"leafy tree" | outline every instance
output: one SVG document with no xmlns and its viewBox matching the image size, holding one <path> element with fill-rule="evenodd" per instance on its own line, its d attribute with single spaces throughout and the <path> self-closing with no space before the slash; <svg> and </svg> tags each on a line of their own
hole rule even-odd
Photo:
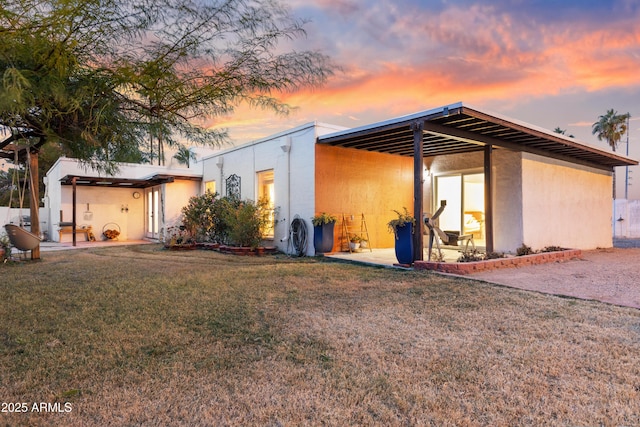
<svg viewBox="0 0 640 427">
<path fill-rule="evenodd" d="M 192 160 L 196 160 L 196 154 L 187 147 L 183 146 L 180 146 L 176 153 L 173 157 L 178 161 L 178 163 L 186 165 L 188 167 L 190 167 L 190 163 Z"/>
<path fill-rule="evenodd" d="M 293 18 L 288 9 L 276 0 L 4 0 L 0 13 L 0 127 L 6 137 L 0 144 L 0 156 L 13 159 L 12 149 L 20 150 L 23 162 L 28 151 L 35 155 L 47 141 L 57 142 L 69 154 L 97 168 L 112 172 L 117 160 L 135 158 L 162 161 L 164 144 L 175 144 L 179 137 L 196 144 L 220 144 L 228 138 L 227 131 L 205 129 L 202 125 L 208 119 L 230 114 L 240 102 L 286 114 L 292 108 L 277 98 L 282 92 L 322 84 L 331 73 L 333 66 L 324 54 L 306 51 L 286 51 L 279 43 L 305 35 L 302 21 Z M 26 141 L 25 147 L 15 147 L 18 140 Z"/>
<path fill-rule="evenodd" d="M 627 121 L 630 117 L 630 113 L 624 114 L 618 114 L 616 110 L 610 109 L 604 115 L 600 115 L 597 120 L 592 126 L 592 134 L 597 136 L 598 140 L 602 141 L 606 141 L 613 151 L 616 151 L 617 146 L 622 137 L 627 131 Z"/>
<path fill-rule="evenodd" d="M 48 140 L 56 140 L 71 152 L 73 156 L 103 167 L 131 154 L 134 149 L 146 151 L 148 159 L 162 159 L 164 144 L 174 145 L 179 137 L 199 144 L 218 144 L 226 140 L 227 132 L 202 128 L 203 120 L 230 114 L 238 104 L 244 102 L 285 114 L 292 108 L 278 99 L 280 93 L 323 83 L 333 69 L 327 57 L 317 52 L 289 52 L 281 50 L 280 41 L 304 36 L 303 22 L 293 18 L 286 7 L 275 0 L 7 0 L 0 11 L 0 71 L 3 83 L 0 89 L 0 125 L 11 131 L 11 136 L 0 144 L 0 148 L 21 137 L 35 138 L 33 145 L 40 146 Z"/>
</svg>

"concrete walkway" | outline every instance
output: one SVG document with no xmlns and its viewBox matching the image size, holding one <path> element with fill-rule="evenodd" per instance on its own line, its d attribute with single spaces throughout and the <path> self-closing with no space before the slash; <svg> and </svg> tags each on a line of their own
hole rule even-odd
<svg viewBox="0 0 640 427">
<path fill-rule="evenodd" d="M 640 239 L 617 242 L 620 247 L 588 251 L 583 251 L 582 258 L 565 262 L 495 270 L 467 275 L 459 277 L 479 280 L 510 287 L 553 295 L 566 296 L 588 300 L 595 300 L 625 307 L 640 308 Z M 328 258 L 382 267 L 393 267 L 396 262 L 394 249 L 374 249 L 373 252 L 365 251 L 350 254 L 342 252 L 326 255 Z M 447 250 L 445 257 L 447 262 L 454 262 L 460 254 L 454 250 Z"/>
<path fill-rule="evenodd" d="M 40 251 L 43 252 L 94 248 L 130 245 L 151 244 L 158 243 L 157 241 L 147 240 L 129 240 L 125 241 L 111 240 L 107 240 L 103 241 L 96 241 L 92 242 L 86 241 L 78 241 L 76 247 L 70 242 L 40 242 Z M 12 250 L 12 255 L 17 256 L 23 254 L 14 247 Z M 30 257 L 29 252 L 27 252 L 27 257 Z"/>
</svg>

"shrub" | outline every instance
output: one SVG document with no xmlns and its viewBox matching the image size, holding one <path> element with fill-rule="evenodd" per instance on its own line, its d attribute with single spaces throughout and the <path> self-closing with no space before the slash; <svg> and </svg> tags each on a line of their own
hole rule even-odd
<svg viewBox="0 0 640 427">
<path fill-rule="evenodd" d="M 482 261 L 492 259 L 504 258 L 505 257 L 503 253 L 492 252 L 484 253 L 480 253 L 477 249 L 473 249 L 475 250 L 464 252 L 457 260 L 457 262 L 469 262 Z"/>
<path fill-rule="evenodd" d="M 248 200 L 243 201 L 239 201 L 235 207 L 230 202 L 224 216 L 224 220 L 228 228 L 228 237 L 231 243 L 238 246 L 255 248 L 260 245 L 265 232 L 270 223 L 270 208 L 267 200 L 262 200 L 255 202 Z"/>
<path fill-rule="evenodd" d="M 535 252 L 532 248 L 523 243 L 521 247 L 519 247 L 516 251 L 516 255 L 518 256 L 522 256 L 534 254 Z"/>
<path fill-rule="evenodd" d="M 10 258 L 11 252 L 11 245 L 9 239 L 9 238 L 6 233 L 2 233 L 1 235 L 0 233 L 0 247 L 3 251 L 3 252 L 0 256 L 0 261 L 3 261 Z"/>
<path fill-rule="evenodd" d="M 213 241 L 223 244 L 231 244 L 231 231 L 230 218 L 234 217 L 234 212 L 239 208 L 241 201 L 234 197 L 223 197 L 215 200 L 211 209 L 213 217 L 213 227 L 210 236 Z"/>
<path fill-rule="evenodd" d="M 218 195 L 217 193 L 206 192 L 204 195 L 191 197 L 187 206 L 183 207 L 182 211 L 183 217 L 183 224 L 191 234 L 198 241 L 209 241 L 214 240 L 216 219 L 214 206 Z"/>
<path fill-rule="evenodd" d="M 500 252 L 489 252 L 484 255 L 485 260 L 486 259 L 494 259 L 505 258 L 505 254 Z"/>
<path fill-rule="evenodd" d="M 191 245 L 195 243 L 195 241 L 186 226 L 182 225 L 174 225 L 167 228 L 164 240 L 165 247 L 173 247 L 187 245 Z"/>
<path fill-rule="evenodd" d="M 272 211 L 266 199 L 256 203 L 250 200 L 240 200 L 234 197 L 218 197 L 217 193 L 208 192 L 204 195 L 191 197 L 189 204 L 182 209 L 184 227 L 189 235 L 195 236 L 196 241 L 211 241 L 223 244 L 242 246 L 257 247 L 271 223 Z"/>
<path fill-rule="evenodd" d="M 548 246 L 540 250 L 540 252 L 550 252 L 563 251 L 567 249 L 557 246 Z"/>
</svg>

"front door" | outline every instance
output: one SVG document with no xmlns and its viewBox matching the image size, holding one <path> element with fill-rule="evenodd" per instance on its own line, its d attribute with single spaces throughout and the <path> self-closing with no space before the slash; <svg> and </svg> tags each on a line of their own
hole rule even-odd
<svg viewBox="0 0 640 427">
<path fill-rule="evenodd" d="M 156 186 L 146 189 L 146 214 L 147 218 L 146 225 L 146 234 L 148 238 L 157 239 L 159 238 L 159 227 L 160 205 L 161 186 Z"/>
</svg>

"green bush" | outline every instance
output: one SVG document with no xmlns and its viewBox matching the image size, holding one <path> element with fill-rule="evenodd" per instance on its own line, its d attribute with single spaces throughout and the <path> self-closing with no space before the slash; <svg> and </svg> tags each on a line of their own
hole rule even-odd
<svg viewBox="0 0 640 427">
<path fill-rule="evenodd" d="M 269 224 L 269 217 L 270 209 L 266 200 L 262 200 L 258 202 L 254 202 L 249 200 L 239 202 L 235 209 L 228 209 L 224 218 L 228 229 L 228 236 L 230 243 L 236 246 L 255 248 L 260 245 L 265 232 Z"/>
<path fill-rule="evenodd" d="M 11 245 L 9 239 L 9 238 L 4 232 L 0 234 L 0 249 L 4 250 L 2 255 L 0 255 L 0 261 L 3 261 L 10 258 L 11 254 Z"/>
<path fill-rule="evenodd" d="M 535 251 L 530 247 L 523 243 L 521 247 L 517 248 L 516 253 L 517 256 L 523 256 L 528 255 L 535 254 Z"/>
<path fill-rule="evenodd" d="M 199 242 L 206 241 L 229 245 L 241 246 L 254 248 L 258 246 L 271 222 L 271 210 L 266 200 L 256 202 L 249 200 L 242 200 L 232 197 L 220 197 L 216 194 L 208 192 L 201 196 L 195 196 L 190 199 L 189 204 L 182 209 L 183 219 L 183 224 Z"/>
<path fill-rule="evenodd" d="M 214 206 L 218 196 L 217 193 L 206 192 L 204 195 L 191 197 L 188 205 L 182 208 L 183 220 L 183 224 L 193 237 L 194 235 L 196 240 L 200 242 L 214 240 L 216 220 Z"/>
</svg>

